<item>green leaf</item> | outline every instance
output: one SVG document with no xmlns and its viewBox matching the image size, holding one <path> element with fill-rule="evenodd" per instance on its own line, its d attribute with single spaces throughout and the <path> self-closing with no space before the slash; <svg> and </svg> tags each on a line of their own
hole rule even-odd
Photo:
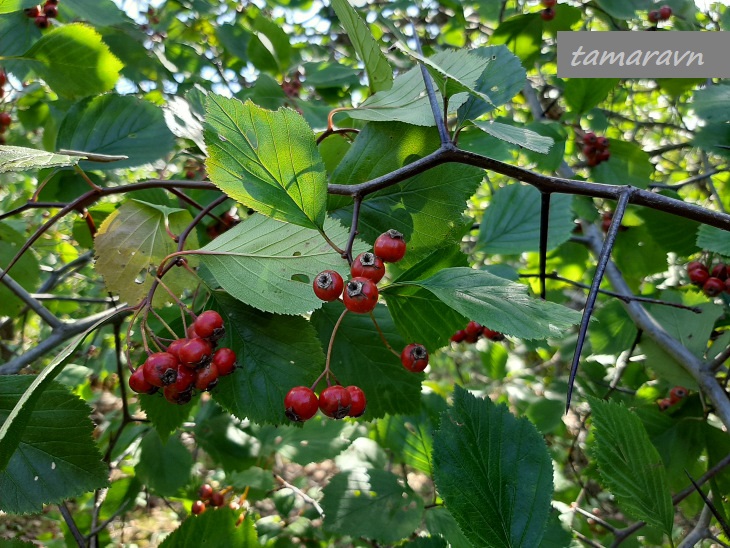
<svg viewBox="0 0 730 548">
<path fill-rule="evenodd" d="M 564 161 L 567 135 L 566 128 L 559 123 L 544 119 L 539 121 L 535 121 L 527 125 L 526 128 L 538 134 L 553 140 L 553 144 L 547 154 L 537 153 L 527 149 L 522 150 L 529 162 L 533 162 L 538 170 L 550 172 L 557 171 Z"/>
<path fill-rule="evenodd" d="M 246 469 L 256 464 L 260 453 L 261 442 L 245 431 L 240 420 L 233 417 L 218 406 L 209 411 L 214 416 L 206 415 L 202 420 L 198 417 L 194 432 L 196 443 L 206 452 L 209 457 L 227 473 Z"/>
<path fill-rule="evenodd" d="M 324 355 L 314 330 L 304 318 L 296 316 L 279 316 L 254 309 L 221 292 L 214 292 L 215 307 L 226 320 L 227 334 L 220 344 L 233 349 L 237 356 L 238 369 L 231 375 L 220 379 L 219 384 L 213 394 L 216 401 L 234 415 L 241 419 L 247 418 L 258 423 L 286 424 L 283 402 L 287 393 L 292 387 L 311 384 L 324 366 Z"/>
<path fill-rule="evenodd" d="M 692 105 L 697 115 L 707 121 L 720 122 L 725 122 L 730 121 L 730 110 L 727 105 L 730 101 L 730 86 L 722 82 L 718 85 L 709 87 L 695 92 Z"/>
<path fill-rule="evenodd" d="M 331 248 L 317 231 L 281 222 L 259 215 L 254 215 L 206 245 L 202 250 L 216 254 L 200 255 L 201 262 L 206 265 L 220 286 L 236 299 L 264 311 L 285 314 L 301 314 L 318 308 L 323 304 L 312 291 L 312 283 L 316 275 L 325 270 L 336 270 L 345 278 L 350 274 L 347 263 Z M 327 218 L 325 228 L 328 238 L 344 249 L 349 232 L 333 219 Z M 368 249 L 364 244 L 357 242 L 353 251 L 355 255 Z"/>
<path fill-rule="evenodd" d="M 726 158 L 730 157 L 730 150 L 725 148 L 730 141 L 730 124 L 723 122 L 712 122 L 706 124 L 696 132 L 692 141 L 693 146 L 699 147 L 708 152 Z"/>
<path fill-rule="evenodd" d="M 598 6 L 610 16 L 620 20 L 633 20 L 637 11 L 642 10 L 648 10 L 653 3 L 649 0 L 597 0 Z"/>
<path fill-rule="evenodd" d="M 538 153 L 547 154 L 554 143 L 552 138 L 543 136 L 528 129 L 490 121 L 473 121 L 474 125 L 486 133 L 501 140 L 508 142 Z"/>
<path fill-rule="evenodd" d="M 539 250 L 541 203 L 541 193 L 531 185 L 512 184 L 496 190 L 481 222 L 477 245 L 477 249 L 489 254 L 502 254 L 515 255 L 523 252 Z M 548 250 L 554 249 L 569 239 L 574 228 L 574 216 L 571 210 L 573 196 L 561 194 L 551 194 L 548 228 Z"/>
<path fill-rule="evenodd" d="M 13 267 L 8 276 L 15 280 L 20 286 L 30 292 L 35 291 L 38 286 L 40 275 L 40 267 L 38 259 L 32 251 L 23 254 Z M 0 222 L 0 268 L 5 268 L 13 259 L 26 241 L 26 236 L 10 227 L 7 222 Z M 25 307 L 26 303 L 17 296 L 4 284 L 0 284 L 0 316 L 14 317 Z"/>
<path fill-rule="evenodd" d="M 64 13 L 67 10 L 73 12 L 77 19 L 89 22 L 98 27 L 128 24 L 134 24 L 118 6 L 111 0 L 64 0 L 63 5 Z"/>
<path fill-rule="evenodd" d="M 592 351 L 597 354 L 608 354 L 617 355 L 629 348 L 636 337 L 637 331 L 636 326 L 618 299 L 614 299 L 602 305 L 594 314 L 597 320 L 588 332 Z"/>
<path fill-rule="evenodd" d="M 663 462 L 656 449 L 651 443 L 645 428 L 638 417 L 623 405 L 590 398 L 595 439 L 594 453 L 601 475 L 607 486 L 616 497 L 620 508 L 634 519 L 639 519 L 659 528 L 667 534 L 671 534 L 674 515 L 673 507 Z"/>
<path fill-rule="evenodd" d="M 13 13 L 11 12 L 19 11 L 25 8 L 35 5 L 35 0 L 0 0 L 0 14 Z"/>
<path fill-rule="evenodd" d="M 725 256 L 730 256 L 730 237 L 727 231 L 706 225 L 702 225 L 697 234 L 697 246 L 710 252 L 718 253 Z"/>
<path fill-rule="evenodd" d="M 518 57 L 522 60 L 522 64 L 526 69 L 530 69 L 539 57 L 543 42 L 542 37 L 543 23 L 537 12 L 528 14 L 518 15 L 501 22 L 491 35 L 490 44 L 495 45 L 504 44 Z"/>
<path fill-rule="evenodd" d="M 307 84 L 319 89 L 330 88 L 339 88 L 344 86 L 355 85 L 359 84 L 358 75 L 358 71 L 349 66 L 334 62 L 325 62 L 316 62 L 303 63 L 302 66 L 307 77 Z"/>
<path fill-rule="evenodd" d="M 566 81 L 564 91 L 564 98 L 571 111 L 577 115 L 583 114 L 589 111 L 596 106 L 606 98 L 610 92 L 616 90 L 620 80 L 608 78 L 592 78 L 588 79 L 578 78 L 571 78 Z"/>
<path fill-rule="evenodd" d="M 12 56 L 21 55 L 31 47 L 33 43 L 41 37 L 41 31 L 34 25 L 34 20 L 28 17 L 18 7 L 18 10 L 9 10 L 13 12 L 0 18 L 0 51 L 2 51 L 4 56 Z M 11 62 L 9 67 L 5 65 L 5 69 L 19 77 L 23 77 L 27 71 L 27 65 L 22 62 Z M 14 1 L 12 0 L 0 0 L 0 13 L 3 13 L 3 2 Z M 38 3 L 31 0 L 27 0 L 34 4 Z"/>
<path fill-rule="evenodd" d="M 166 125 L 162 109 L 152 103 L 130 96 L 120 96 L 113 93 L 83 100 L 72 107 L 62 122 L 57 139 L 58 148 L 103 154 L 128 156 L 128 159 L 105 163 L 81 162 L 81 167 L 85 169 L 102 170 L 141 166 L 164 157 L 172 151 L 174 146 L 174 136 Z"/>
<path fill-rule="evenodd" d="M 527 339 L 543 339 L 549 337 L 562 337 L 569 328 L 579 322 L 580 314 L 562 306 L 527 296 L 526 287 L 483 271 L 461 267 L 444 269 L 427 279 L 406 282 L 429 290 L 441 300 L 465 317 L 505 334 Z"/>
<path fill-rule="evenodd" d="M 0 380 L 0 419 L 3 423 L 0 433 L 3 444 L 3 457 L 10 456 L 0 475 L 0 510 L 13 513 L 41 512 L 43 504 L 57 503 L 107 485 L 108 470 L 101 457 L 92 437 L 94 426 L 89 418 L 90 408 L 78 397 L 70 394 L 67 387 L 37 376 L 2 376 Z M 36 395 L 37 401 L 33 408 L 26 407 L 24 415 L 18 418 L 14 417 L 15 410 L 25 402 L 28 406 L 29 395 Z M 13 430 L 9 436 L 5 435 L 14 421 L 17 426 L 19 420 L 23 422 L 23 428 Z M 35 389 L 43 380 L 43 398 L 37 398 L 42 390 Z"/>
<path fill-rule="evenodd" d="M 325 168 L 315 144 L 314 134 L 304 119 L 291 109 L 281 109 L 275 112 L 263 109 L 248 101 L 244 103 L 209 93 L 206 103 L 205 139 L 209 154 L 206 164 L 210 180 L 232 198 L 277 220 L 289 222 L 308 228 L 323 229 L 326 214 L 327 184 Z"/>
<path fill-rule="evenodd" d="M 358 56 L 364 62 L 371 92 L 391 89 L 393 83 L 393 73 L 389 63 L 367 26 L 347 0 L 332 0 L 331 5 L 344 29 L 347 33 Z"/>
<path fill-rule="evenodd" d="M 681 256 L 686 256 L 701 251 L 696 242 L 698 229 L 703 225 L 695 221 L 660 211 L 648 208 L 641 208 L 635 213 L 644 220 L 644 224 L 655 242 L 666 252 L 674 252 Z M 668 193 L 670 197 L 679 198 L 678 194 Z M 727 232 L 723 232 L 723 239 L 727 240 Z M 730 244 L 727 249 L 730 253 Z M 710 249 L 703 246 L 702 249 Z"/>
<path fill-rule="evenodd" d="M 406 485 L 402 485 L 399 477 L 387 471 L 360 468 L 336 474 L 323 490 L 322 507 L 325 513 L 324 528 L 329 532 L 372 539 L 381 543 L 392 544 L 409 536 L 420 524 L 423 512 L 423 500 Z M 387 523 L 388 527 L 383 527 L 383 523 Z"/>
<path fill-rule="evenodd" d="M 202 546 L 234 546 L 238 548 L 257 548 L 261 546 L 253 523 L 250 517 L 246 517 L 240 525 L 236 525 L 240 513 L 225 506 L 220 508 L 212 509 L 197 516 L 191 515 L 160 544 L 160 548 L 198 548 Z"/>
<path fill-rule="evenodd" d="M 188 210 L 174 210 L 168 215 L 158 206 L 135 200 L 130 200 L 108 216 L 99 228 L 95 239 L 96 269 L 104 278 L 107 288 L 114 293 L 118 293 L 122 302 L 136 304 L 147 294 L 162 260 L 170 254 L 177 251 L 177 244 L 167 232 L 166 227 L 174 234 L 181 234 L 193 219 Z M 191 275 L 182 269 L 174 268 L 165 275 L 165 284 L 174 294 L 179 295 L 190 286 Z M 173 299 L 161 288 L 155 293 L 154 304 L 159 306 Z M 197 237 L 194 231 L 189 234 L 186 244 L 186 249 L 197 248 Z M 187 256 L 189 264 L 196 264 L 195 257 Z"/>
<path fill-rule="evenodd" d="M 425 521 L 428 531 L 433 534 L 438 534 L 448 541 L 451 548 L 473 548 L 473 544 L 468 540 L 451 514 L 444 506 L 437 506 L 436 507 L 428 508 L 425 514 Z"/>
<path fill-rule="evenodd" d="M 20 57 L 29 62 L 34 72 L 44 80 L 52 90 L 63 97 L 78 98 L 110 91 L 116 83 L 123 65 L 109 50 L 95 29 L 87 25 L 79 23 L 71 23 L 63 26 L 58 26 L 47 32 Z"/>
<path fill-rule="evenodd" d="M 188 483 L 192 470 L 193 460 L 190 452 L 177 437 L 170 438 L 164 443 L 155 430 L 150 430 L 143 438 L 140 445 L 140 457 L 135 469 L 137 477 L 154 492 L 161 496 L 174 496 Z"/>
<path fill-rule="evenodd" d="M 163 443 L 167 441 L 170 435 L 178 429 L 186 420 L 190 418 L 191 409 L 196 400 L 194 399 L 191 403 L 184 405 L 172 405 L 163 397 L 161 393 L 150 395 L 141 394 L 137 396 L 141 408 L 154 427 L 156 431 Z"/>
<path fill-rule="evenodd" d="M 82 157 L 72 156 L 50 153 L 45 151 L 22 147 L 8 146 L 0 146 L 0 173 L 16 171 L 25 171 L 29 170 L 53 167 L 71 166 L 77 164 Z"/>
<path fill-rule="evenodd" d="M 552 479 L 553 473 L 552 462 L 543 439 L 529 420 L 512 416 L 506 405 L 496 405 L 487 398 L 479 399 L 456 385 L 452 407 L 443 414 L 440 427 L 434 435 L 434 478 L 440 496 L 466 536 L 475 546 L 492 547 L 534 547 L 539 545 L 549 513 L 553 486 Z"/>
<path fill-rule="evenodd" d="M 654 171 L 654 167 L 649 160 L 649 155 L 640 146 L 633 142 L 610 139 L 610 159 L 596 166 L 592 171 L 597 181 L 611 184 L 620 181 L 624 185 L 629 185 L 641 188 L 646 188 Z"/>
<path fill-rule="evenodd" d="M 357 427 L 356 423 L 330 420 L 322 416 L 318 416 L 299 426 L 280 426 L 275 430 L 276 439 L 274 440 L 276 452 L 292 462 L 304 466 L 311 463 L 319 463 L 328 459 L 332 459 L 338 455 L 351 444 L 350 439 Z"/>
<path fill-rule="evenodd" d="M 336 334 L 331 357 L 331 366 L 338 379 L 344 386 L 351 385 L 359 386 L 365 393 L 367 400 L 367 407 L 362 420 L 369 420 L 381 417 L 388 413 L 408 413 L 416 410 L 419 401 L 420 385 L 423 378 L 423 374 L 415 374 L 404 369 L 399 359 L 385 347 L 369 315 L 347 313 L 344 318 Z M 328 303 L 312 315 L 311 322 L 315 328 L 323 346 L 328 345 L 334 326 L 345 307 L 338 302 Z M 378 306 L 373 312 L 376 320 L 387 341 L 399 354 L 406 344 L 397 332 L 386 307 Z"/>
<path fill-rule="evenodd" d="M 564 548 L 567 546 L 571 546 L 572 535 L 570 531 L 566 530 L 562 525 L 556 511 L 551 511 L 543 538 L 540 544 L 540 548 Z"/>
</svg>

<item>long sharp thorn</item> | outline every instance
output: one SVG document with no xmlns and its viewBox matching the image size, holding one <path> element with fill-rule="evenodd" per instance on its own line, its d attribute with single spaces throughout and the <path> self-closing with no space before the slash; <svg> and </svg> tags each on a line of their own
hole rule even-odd
<svg viewBox="0 0 730 548">
<path fill-rule="evenodd" d="M 685 468 L 685 473 L 691 482 L 693 486 L 718 522 L 722 528 L 726 536 L 730 536 L 730 527 L 728 524 L 719 513 L 719 512 L 713 503 L 709 498 L 702 490 L 700 486 L 692 477 Z"/>
<path fill-rule="evenodd" d="M 541 210 L 540 227 L 539 256 L 540 266 L 540 296 L 543 301 L 546 297 L 546 262 L 549 222 L 549 213 L 551 193 L 544 191 L 541 195 Z"/>
<path fill-rule="evenodd" d="M 449 133 L 444 120 L 446 117 L 447 113 L 441 114 L 441 111 L 431 77 L 427 69 L 424 64 L 419 63 L 420 68 L 426 89 L 427 94 L 439 134 L 440 140 L 442 146 L 447 145 L 450 141 Z M 412 23 L 413 37 L 416 45 L 416 49 L 419 54 L 423 55 L 421 44 L 415 24 Z"/>
</svg>

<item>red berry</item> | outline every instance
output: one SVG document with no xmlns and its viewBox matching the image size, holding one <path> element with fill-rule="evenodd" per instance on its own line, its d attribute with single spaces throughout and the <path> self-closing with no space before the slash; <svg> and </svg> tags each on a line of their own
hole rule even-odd
<svg viewBox="0 0 730 548">
<path fill-rule="evenodd" d="M 584 155 L 586 158 L 590 158 L 595 156 L 597 152 L 597 149 L 592 145 L 587 145 L 587 144 L 582 147 L 582 151 Z"/>
<path fill-rule="evenodd" d="M 373 250 L 374 254 L 385 262 L 398 262 L 404 257 L 406 250 L 406 244 L 404 240 L 403 234 L 393 229 L 391 229 L 380 235 L 375 241 Z"/>
<path fill-rule="evenodd" d="M 557 0 L 542 0 L 541 3 L 545 8 L 550 8 L 554 7 L 557 3 Z"/>
<path fill-rule="evenodd" d="M 58 7 L 54 4 L 50 4 L 46 3 L 46 4 L 43 9 L 44 9 L 44 15 L 49 18 L 56 18 L 58 15 Z"/>
<path fill-rule="evenodd" d="M 42 9 L 40 5 L 36 5 L 36 6 L 30 8 L 26 8 L 24 11 L 25 15 L 30 18 L 35 18 L 41 15 L 42 13 Z"/>
<path fill-rule="evenodd" d="M 199 335 L 196 333 L 194 325 L 195 324 L 191 324 L 186 330 L 186 335 L 187 339 L 199 338 Z"/>
<path fill-rule="evenodd" d="M 46 0 L 45 3 L 45 5 L 56 5 L 58 4 L 58 0 Z"/>
<path fill-rule="evenodd" d="M 147 359 L 142 367 L 145 380 L 152 385 L 157 387 L 161 387 L 173 384 L 177 378 L 178 359 L 174 356 L 166 352 L 152 353 Z"/>
<path fill-rule="evenodd" d="M 327 302 L 333 301 L 339 298 L 344 288 L 344 282 L 340 274 L 335 271 L 330 270 L 326 270 L 317 275 L 313 283 L 314 294 L 320 299 Z"/>
<path fill-rule="evenodd" d="M 465 331 L 467 336 L 472 336 L 476 334 L 481 334 L 483 327 L 479 324 L 477 322 L 471 321 L 466 325 Z"/>
<path fill-rule="evenodd" d="M 357 256 L 354 260 L 351 266 L 351 273 L 352 277 L 361 277 L 368 278 L 377 284 L 383 277 L 385 273 L 385 267 L 382 259 L 370 252 L 366 252 Z"/>
<path fill-rule="evenodd" d="M 181 405 L 187 404 L 192 398 L 192 390 L 190 389 L 183 391 L 179 391 L 174 385 L 165 386 L 163 389 L 163 394 L 165 398 L 168 402 L 176 404 Z"/>
<path fill-rule="evenodd" d="M 297 422 L 303 422 L 313 417 L 316 413 L 319 407 L 319 403 L 317 397 L 310 388 L 303 386 L 298 386 L 291 389 L 287 394 L 284 401 L 285 411 L 286 416 L 291 420 Z"/>
<path fill-rule="evenodd" d="M 425 347 L 422 345 L 413 343 L 406 346 L 401 353 L 401 364 L 408 370 L 414 372 L 420 372 L 424 370 L 428 364 L 428 353 Z"/>
<path fill-rule="evenodd" d="M 657 402 L 659 407 L 661 411 L 665 411 L 666 410 L 672 405 L 671 401 L 667 398 L 660 400 Z"/>
<path fill-rule="evenodd" d="M 7 82 L 7 75 L 5 71 L 1 69 L 0 70 L 0 87 L 4 86 Z"/>
<path fill-rule="evenodd" d="M 659 16 L 661 20 L 667 20 L 671 17 L 672 13 L 672 10 L 670 6 L 666 5 L 664 5 L 658 10 L 659 12 Z"/>
<path fill-rule="evenodd" d="M 649 22 L 653 23 L 657 23 L 660 19 L 661 18 L 660 14 L 658 10 L 653 10 L 648 13 L 648 18 Z"/>
<path fill-rule="evenodd" d="M 210 501 L 212 506 L 217 507 L 222 507 L 225 503 L 225 498 L 223 494 L 219 492 L 214 492 L 211 497 Z"/>
<path fill-rule="evenodd" d="M 200 500 L 196 500 L 192 505 L 191 510 L 192 514 L 197 515 L 199 515 L 206 511 L 206 507 L 205 503 Z"/>
<path fill-rule="evenodd" d="M 339 385 L 334 385 L 325 389 L 320 393 L 319 400 L 319 409 L 327 416 L 336 419 L 341 419 L 349 414 L 351 407 L 351 396 L 347 389 Z"/>
<path fill-rule="evenodd" d="M 196 175 L 195 171 L 191 170 L 186 170 L 185 175 L 186 179 L 190 180 L 195 178 Z"/>
<path fill-rule="evenodd" d="M 600 163 L 606 161 L 610 159 L 610 153 L 608 150 L 604 149 L 597 153 L 596 158 L 599 164 Z"/>
<path fill-rule="evenodd" d="M 43 29 L 47 29 L 50 25 L 50 23 L 48 19 L 45 15 L 40 15 L 35 18 L 35 24 L 38 28 Z"/>
<path fill-rule="evenodd" d="M 218 383 L 219 374 L 215 364 L 211 362 L 206 365 L 202 368 L 196 371 L 196 375 L 195 388 L 201 391 L 211 391 Z"/>
<path fill-rule="evenodd" d="M 688 393 L 687 389 L 681 386 L 676 386 L 671 389 L 670 393 L 670 397 L 669 397 L 671 404 L 674 404 L 686 397 Z"/>
<path fill-rule="evenodd" d="M 177 391 L 182 392 L 191 390 L 195 382 L 196 378 L 195 371 L 181 364 L 177 368 L 177 377 L 175 382 L 173 385 Z"/>
<path fill-rule="evenodd" d="M 699 268 L 706 270 L 707 270 L 707 267 L 702 263 L 698 261 L 693 261 L 687 264 L 687 271 L 693 270 Z"/>
<path fill-rule="evenodd" d="M 203 484 L 200 488 L 198 493 L 201 500 L 205 501 L 209 500 L 213 493 L 214 492 L 212 486 L 209 484 Z"/>
<path fill-rule="evenodd" d="M 701 286 L 710 278 L 710 275 L 706 269 L 703 267 L 701 268 L 696 268 L 689 271 L 689 278 L 692 283 Z"/>
<path fill-rule="evenodd" d="M 556 14 L 555 10 L 554 9 L 550 7 L 551 8 L 546 8 L 541 11 L 540 13 L 540 17 L 545 21 L 550 21 L 554 19 Z"/>
<path fill-rule="evenodd" d="M 236 367 L 236 354 L 232 349 L 223 347 L 219 349 L 213 354 L 212 361 L 215 365 L 218 371 L 219 376 L 225 376 L 234 372 Z"/>
<path fill-rule="evenodd" d="M 485 327 L 483 329 L 483 335 L 490 340 L 495 341 L 501 341 L 505 339 L 505 337 L 502 333 L 494 331 Z"/>
<path fill-rule="evenodd" d="M 597 137 L 595 133 L 591 132 L 586 132 L 583 138 L 584 145 L 585 144 L 595 146 L 597 142 Z"/>
<path fill-rule="evenodd" d="M 223 336 L 225 332 L 223 319 L 218 312 L 212 310 L 208 310 L 199 315 L 193 324 L 195 331 L 199 337 L 206 339 L 209 338 L 213 338 L 217 339 Z"/>
<path fill-rule="evenodd" d="M 366 398 L 362 389 L 357 386 L 352 385 L 352 386 L 345 387 L 350 396 L 350 402 L 351 400 L 349 415 L 351 417 L 360 417 L 365 412 L 366 406 Z"/>
<path fill-rule="evenodd" d="M 379 292 L 376 285 L 372 280 L 362 277 L 356 277 L 347 282 L 343 295 L 343 301 L 346 308 L 352 312 L 364 314 L 373 310 L 377 304 Z"/>
<path fill-rule="evenodd" d="M 711 277 L 703 284 L 703 291 L 706 295 L 710 297 L 714 297 L 718 295 L 725 290 L 726 287 L 724 281 L 718 278 Z"/>
<path fill-rule="evenodd" d="M 464 340 L 468 343 L 473 344 L 477 342 L 481 334 L 481 332 L 475 332 L 477 333 L 469 334 L 467 332 Z"/>
<path fill-rule="evenodd" d="M 465 330 L 458 330 L 450 339 L 450 341 L 453 342 L 458 343 L 464 341 L 467 335 Z"/>
<path fill-rule="evenodd" d="M 189 340 L 179 348 L 178 353 L 180 362 L 185 366 L 193 369 L 203 365 L 209 362 L 212 352 L 212 347 L 211 343 L 204 339 L 198 337 Z"/>
<path fill-rule="evenodd" d="M 609 147 L 609 142 L 607 138 L 603 136 L 597 138 L 596 144 L 596 148 L 600 150 L 603 150 Z"/>
<path fill-rule="evenodd" d="M 728 279 L 728 265 L 720 263 L 713 267 L 711 272 L 711 276 L 719 279 L 724 280 Z"/>
<path fill-rule="evenodd" d="M 145 380 L 144 376 L 143 367 L 138 367 L 134 373 L 130 376 L 129 381 L 129 386 L 135 393 L 151 394 L 157 391 L 158 387 L 154 386 Z"/>
<path fill-rule="evenodd" d="M 1 114 L 0 112 L 0 126 L 4 126 L 6 127 L 10 125 L 11 125 L 12 119 L 11 115 L 10 114 L 6 112 L 2 112 Z"/>
<path fill-rule="evenodd" d="M 179 359 L 179 349 L 190 340 L 186 338 L 180 338 L 182 339 L 177 339 L 172 342 L 168 347 L 166 352 L 173 355 Z"/>
</svg>

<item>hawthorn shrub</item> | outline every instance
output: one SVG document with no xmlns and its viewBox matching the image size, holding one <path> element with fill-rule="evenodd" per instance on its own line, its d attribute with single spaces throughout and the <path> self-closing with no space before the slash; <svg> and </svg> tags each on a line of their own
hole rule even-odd
<svg viewBox="0 0 730 548">
<path fill-rule="evenodd" d="M 568 80 L 556 77 L 557 30 L 727 31 L 730 12 L 723 4 L 701 9 L 688 0 L 660 4 L 621 1 L 380 3 L 355 8 L 345 0 L 242 3 L 168 0 L 122 10 L 112 2 L 11 0 L 0 4 L 0 173 L 0 513 L 0 538 L 48 545 L 277 546 L 461 546 L 681 545 L 730 542 L 730 402 L 727 391 L 730 342 L 729 88 L 724 80 Z"/>
</svg>

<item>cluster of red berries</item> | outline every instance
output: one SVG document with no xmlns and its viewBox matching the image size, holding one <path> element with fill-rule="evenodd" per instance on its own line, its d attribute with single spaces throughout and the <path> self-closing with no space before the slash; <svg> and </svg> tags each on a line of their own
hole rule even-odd
<svg viewBox="0 0 730 548">
<path fill-rule="evenodd" d="M 221 491 L 215 491 L 211 485 L 207 484 L 203 484 L 198 491 L 199 500 L 197 500 L 192 504 L 191 511 L 193 515 L 201 515 L 206 509 L 209 506 L 216 508 L 223 507 L 226 503 L 226 494 L 231 488 L 227 488 Z M 230 501 L 229 505 L 233 510 L 237 510 L 241 508 L 236 501 Z"/>
<path fill-rule="evenodd" d="M 601 227 L 603 232 L 607 233 L 609 229 L 613 219 L 613 212 L 604 212 L 602 215 Z M 629 229 L 629 226 L 620 225 L 618 230 L 623 232 Z"/>
<path fill-rule="evenodd" d="M 301 76 L 299 72 L 295 72 L 289 79 L 284 79 L 281 85 L 281 87 L 285 94 L 289 97 L 299 97 L 302 87 L 301 79 L 300 81 Z"/>
<path fill-rule="evenodd" d="M 355 258 L 351 266 L 351 279 L 345 284 L 339 273 L 331 270 L 324 271 L 317 275 L 313 283 L 314 292 L 320 300 L 330 302 L 341 298 L 347 310 L 357 313 L 363 314 L 371 312 L 375 307 L 378 301 L 379 293 L 376 285 L 385 275 L 385 262 L 398 262 L 404 257 L 406 250 L 406 244 L 401 233 L 392 229 L 379 236 L 375 241 L 373 251 L 362 253 Z"/>
<path fill-rule="evenodd" d="M 609 146 L 609 142 L 607 138 L 602 136 L 598 137 L 594 132 L 587 132 L 583 137 L 583 146 L 582 151 L 587 159 L 587 162 L 590 167 L 594 167 L 610 158 Z"/>
<path fill-rule="evenodd" d="M 164 397 L 170 402 L 182 405 L 188 403 L 192 398 L 193 390 L 210 391 L 217 385 L 219 377 L 233 373 L 236 367 L 236 354 L 229 348 L 215 349 L 216 343 L 225 333 L 223 318 L 216 311 L 208 310 L 199 315 L 188 329 L 187 337 L 174 340 L 165 351 L 151 354 L 141 366 L 130 376 L 129 385 L 132 390 L 138 393 L 152 394 L 162 388 Z"/>
<path fill-rule="evenodd" d="M 648 21 L 655 24 L 661 21 L 665 21 L 669 19 L 672 14 L 672 10 L 670 6 L 664 5 L 658 10 L 653 10 L 648 13 Z"/>
<path fill-rule="evenodd" d="M 714 297 L 720 294 L 724 291 L 730 293 L 730 265 L 719 263 L 713 267 L 711 271 L 702 262 L 694 261 L 687 264 L 687 271 L 691 282 L 700 287 L 707 296 Z"/>
<path fill-rule="evenodd" d="M 49 19 L 57 18 L 58 14 L 58 0 L 46 0 L 44 4 L 25 9 L 24 12 L 29 18 L 33 18 L 36 26 L 41 29 L 47 29 L 50 25 Z"/>
<path fill-rule="evenodd" d="M 677 403 L 688 395 L 688 390 L 681 386 L 676 386 L 670 390 L 669 397 L 662 399 L 657 402 L 661 411 L 665 411 L 666 410 Z"/>
<path fill-rule="evenodd" d="M 345 387 L 338 385 L 333 385 L 323 389 L 318 398 L 312 389 L 304 386 L 298 386 L 291 389 L 286 396 L 284 401 L 286 417 L 295 422 L 303 422 L 312 418 L 316 413 L 318 409 L 325 415 L 331 418 L 340 419 L 347 417 L 360 417 L 365 411 L 367 402 L 364 392 L 358 387 L 353 385 Z"/>
<path fill-rule="evenodd" d="M 545 21 L 550 21 L 555 18 L 556 13 L 554 7 L 557 3 L 557 0 L 542 0 L 541 5 L 545 8 L 540 13 L 540 17 Z"/>
<path fill-rule="evenodd" d="M 501 341 L 505 338 L 503 334 L 485 327 L 474 321 L 470 321 L 467 325 L 465 329 L 457 331 L 451 338 L 451 342 L 459 343 L 464 341 L 468 343 L 476 343 L 481 336 L 483 336 L 492 341 Z"/>
</svg>

